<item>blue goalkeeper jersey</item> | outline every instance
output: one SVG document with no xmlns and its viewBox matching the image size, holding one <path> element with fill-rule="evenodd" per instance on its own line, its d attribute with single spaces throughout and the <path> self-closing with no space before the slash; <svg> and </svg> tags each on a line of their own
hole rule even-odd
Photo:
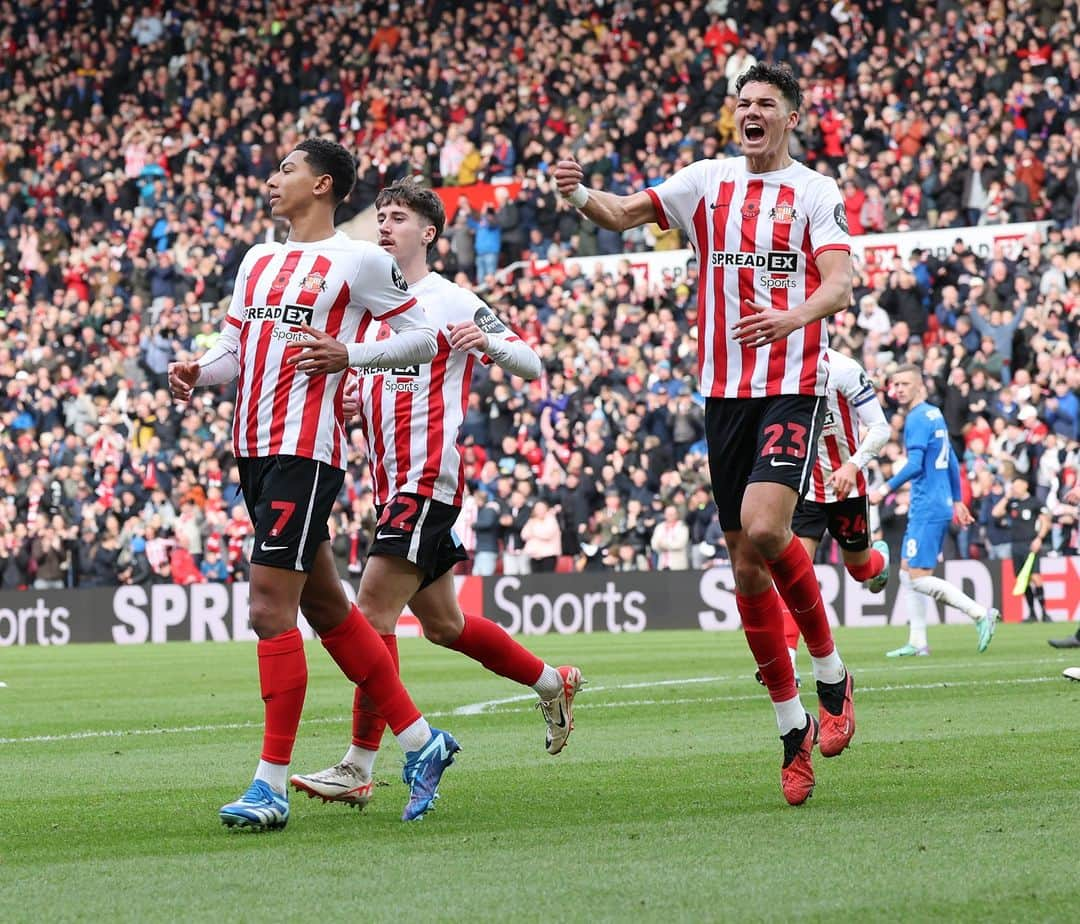
<svg viewBox="0 0 1080 924">
<path fill-rule="evenodd" d="M 903 432 L 907 464 L 886 483 L 891 491 L 912 480 L 909 520 L 940 520 L 953 518 L 953 502 L 961 500 L 959 466 L 948 437 L 946 424 L 940 410 L 926 401 L 910 410 L 906 418 Z"/>
</svg>

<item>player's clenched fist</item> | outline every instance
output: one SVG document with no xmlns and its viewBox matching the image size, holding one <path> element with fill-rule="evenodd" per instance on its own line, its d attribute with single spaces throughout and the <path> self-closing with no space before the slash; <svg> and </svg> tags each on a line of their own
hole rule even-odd
<svg viewBox="0 0 1080 924">
<path fill-rule="evenodd" d="M 171 395 L 175 400 L 185 402 L 190 400 L 193 389 L 197 383 L 199 372 L 199 364 L 195 362 L 174 362 L 169 364 L 168 371 L 168 382 Z"/>
<path fill-rule="evenodd" d="M 558 192 L 564 197 L 569 197 L 584 180 L 583 168 L 574 160 L 562 160 L 557 163 L 552 173 Z"/>
<path fill-rule="evenodd" d="M 488 348 L 488 337 L 475 323 L 470 322 L 455 324 L 449 324 L 448 327 L 451 332 L 450 343 L 452 348 L 462 351 L 475 350 L 486 352 Z"/>
</svg>

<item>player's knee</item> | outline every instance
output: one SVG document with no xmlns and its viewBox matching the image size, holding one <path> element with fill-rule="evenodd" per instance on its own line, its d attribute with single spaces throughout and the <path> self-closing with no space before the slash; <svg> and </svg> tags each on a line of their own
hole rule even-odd
<svg viewBox="0 0 1080 924">
<path fill-rule="evenodd" d="M 249 604 L 249 621 L 253 632 L 261 639 L 266 639 L 274 637 L 290 629 L 295 625 L 295 621 L 287 617 L 280 607 L 273 605 L 273 601 L 251 600 Z"/>
<path fill-rule="evenodd" d="M 747 538 L 760 555 L 768 561 L 777 558 L 784 553 L 786 531 L 783 524 L 772 522 L 771 518 L 763 517 L 756 517 L 748 523 L 744 523 L 743 530 Z"/>
<path fill-rule="evenodd" d="M 454 619 L 448 614 L 442 614 L 435 618 L 425 617 L 421 619 L 425 638 L 437 645 L 447 647 L 453 644 L 460 636 L 464 628 L 464 619 Z"/>
<path fill-rule="evenodd" d="M 379 634 L 389 634 L 395 631 L 397 620 L 400 614 L 400 609 L 394 609 L 378 599 L 377 595 L 370 592 L 365 592 L 362 587 L 356 603 L 364 616 Z"/>
</svg>

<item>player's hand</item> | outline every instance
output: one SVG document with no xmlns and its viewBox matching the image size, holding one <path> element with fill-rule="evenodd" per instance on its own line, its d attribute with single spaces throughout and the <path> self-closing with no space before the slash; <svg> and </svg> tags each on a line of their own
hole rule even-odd
<svg viewBox="0 0 1080 924">
<path fill-rule="evenodd" d="M 838 500 L 844 500 L 855 486 L 858 470 L 856 466 L 849 461 L 840 466 L 829 478 L 829 484 L 832 488 Z"/>
<path fill-rule="evenodd" d="M 1080 502 L 1080 485 L 1077 485 L 1068 491 L 1065 496 L 1065 500 L 1070 503 Z"/>
<path fill-rule="evenodd" d="M 296 365 L 297 371 L 310 375 L 336 373 L 348 368 L 348 352 L 346 346 L 328 333 L 304 324 L 299 329 L 311 338 L 288 347 L 293 354 L 286 359 L 287 363 Z"/>
<path fill-rule="evenodd" d="M 359 380 L 357 376 L 348 376 L 342 398 L 342 409 L 344 421 L 348 421 L 357 415 L 360 407 L 359 388 Z"/>
<path fill-rule="evenodd" d="M 785 338 L 794 331 L 802 327 L 799 314 L 793 311 L 783 311 L 755 303 L 747 299 L 743 301 L 744 310 L 753 312 L 742 317 L 732 328 L 735 340 L 745 347 L 757 348 Z"/>
<path fill-rule="evenodd" d="M 582 168 L 575 160 L 561 160 L 555 166 L 552 175 L 559 193 L 564 197 L 570 195 L 578 185 L 584 183 L 584 172 Z"/>
<path fill-rule="evenodd" d="M 885 496 L 885 492 L 879 488 L 871 491 L 868 496 L 868 501 L 870 505 L 877 506 L 883 502 Z"/>
<path fill-rule="evenodd" d="M 196 385 L 199 373 L 199 366 L 197 362 L 171 362 L 168 367 L 168 384 L 171 395 L 176 401 L 186 402 L 190 400 L 193 389 Z"/>
<path fill-rule="evenodd" d="M 964 503 L 960 501 L 954 502 L 954 516 L 956 521 L 962 528 L 970 525 L 974 522 L 974 518 Z"/>
<path fill-rule="evenodd" d="M 486 353 L 489 344 L 488 337 L 473 321 L 447 325 L 451 333 L 450 344 L 453 349 L 462 351 L 477 350 Z"/>
</svg>

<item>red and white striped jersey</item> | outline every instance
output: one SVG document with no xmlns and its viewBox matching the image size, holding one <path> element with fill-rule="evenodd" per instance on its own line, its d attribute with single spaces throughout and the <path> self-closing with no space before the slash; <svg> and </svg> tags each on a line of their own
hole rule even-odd
<svg viewBox="0 0 1080 924">
<path fill-rule="evenodd" d="M 784 394 L 825 394 L 827 371 L 820 361 L 828 343 L 825 320 L 815 322 L 781 340 L 755 349 L 740 344 L 733 337 L 732 326 L 749 312 L 746 301 L 782 310 L 801 306 L 821 284 L 817 258 L 827 250 L 851 251 L 843 200 L 835 181 L 796 162 L 783 169 L 763 174 L 749 174 L 744 157 L 700 161 L 681 170 L 658 186 L 647 190 L 656 207 L 660 228 L 681 227 L 696 252 L 699 266 L 697 302 L 699 390 L 706 397 L 727 398 L 761 397 Z"/>
<path fill-rule="evenodd" d="M 873 385 L 860 365 L 853 359 L 830 348 L 827 353 L 829 375 L 826 393 L 826 408 L 824 424 L 817 448 L 817 457 L 806 499 L 821 503 L 832 503 L 838 500 L 828 480 L 837 469 L 851 459 L 858 469 L 855 487 L 850 496 L 865 496 L 868 492 L 864 471 L 867 464 L 877 455 L 888 440 L 890 433 L 889 426 Z M 860 424 L 866 431 L 860 444 Z"/>
<path fill-rule="evenodd" d="M 301 456 L 345 468 L 347 446 L 341 407 L 346 373 L 308 376 L 285 362 L 292 346 L 308 338 L 299 328 L 301 323 L 322 330 L 345 343 L 355 342 L 362 320 L 370 318 L 395 324 L 426 324 L 425 318 L 394 259 L 374 243 L 355 241 L 340 232 L 323 241 L 258 244 L 249 250 L 239 271 L 220 343 L 239 357 L 239 379 L 233 431 L 234 452 L 237 457 L 263 457 L 281 454 Z"/>
<path fill-rule="evenodd" d="M 432 363 L 360 376 L 360 421 L 368 444 L 376 504 L 383 505 L 398 493 L 414 493 L 450 505 L 461 506 L 464 487 L 463 465 L 457 443 L 458 432 L 464 418 L 475 362 L 491 363 L 482 352 L 452 350 L 448 325 L 474 321 L 488 336 L 513 341 L 520 339 L 504 326 L 480 297 L 431 271 L 408 290 L 423 302 L 429 322 L 436 328 L 437 351 Z M 365 321 L 359 336 L 363 342 L 376 341 L 388 333 L 381 325 Z"/>
</svg>

